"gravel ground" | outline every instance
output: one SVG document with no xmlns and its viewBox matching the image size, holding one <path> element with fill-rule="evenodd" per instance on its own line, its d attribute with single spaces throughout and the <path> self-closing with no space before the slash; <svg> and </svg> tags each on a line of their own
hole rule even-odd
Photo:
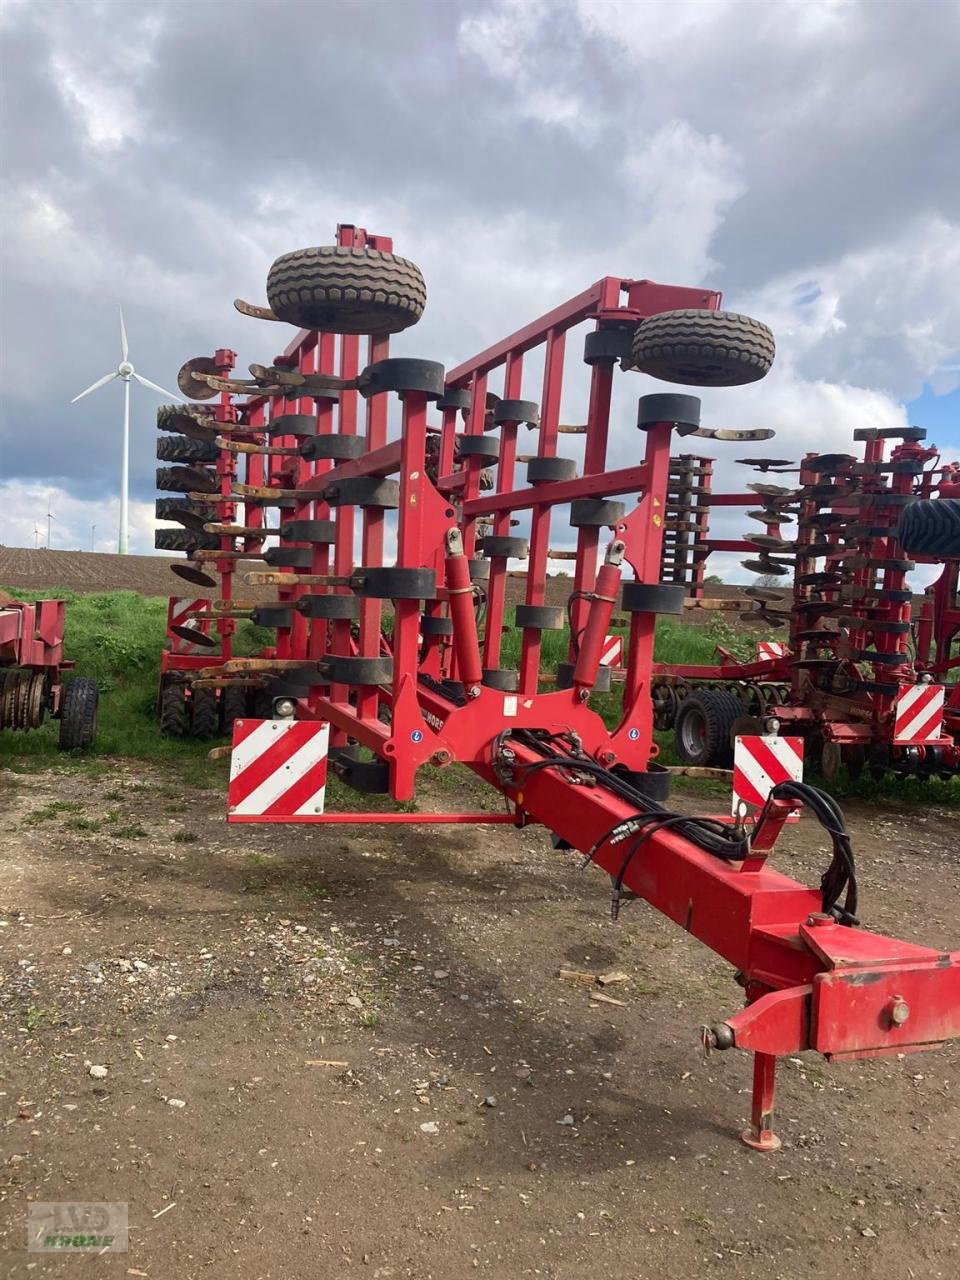
<svg viewBox="0 0 960 1280">
<path fill-rule="evenodd" d="M 6 883 L 0 915 L 0 1122 L 3 1126 L 0 1231 L 4 1275 L 290 1278 L 343 1276 L 455 1280 L 475 1272 L 507 1278 L 686 1280 L 695 1273 L 778 1280 L 845 1275 L 891 1280 L 953 1280 L 960 1272 L 960 1048 L 832 1067 L 810 1053 L 780 1068 L 778 1155 L 756 1155 L 736 1140 L 749 1112 L 749 1058 L 737 1053 L 700 1057 L 697 1030 L 740 1006 L 729 966 L 644 905 L 632 905 L 611 925 L 604 882 L 552 848 L 542 829 L 226 827 L 221 792 L 192 790 L 178 770 L 120 761 L 0 776 L 6 814 L 0 839 Z M 955 812 L 874 807 L 848 811 L 861 867 L 863 917 L 872 927 L 940 947 L 960 947 L 960 843 Z M 25 1253 L 28 1200 L 125 1201 L 129 1205 L 128 1252 L 65 1258 Z M 817 828 L 790 829 L 777 864 L 814 883 L 827 857 Z M 560 967 L 627 975 L 605 991 L 622 1004 L 597 1003 L 589 989 L 558 978 Z M 483 793 L 456 797 L 475 809 Z"/>
</svg>

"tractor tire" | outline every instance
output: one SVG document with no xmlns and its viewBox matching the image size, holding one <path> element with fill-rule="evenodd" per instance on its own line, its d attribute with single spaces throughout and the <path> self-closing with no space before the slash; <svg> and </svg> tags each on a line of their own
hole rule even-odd
<svg viewBox="0 0 960 1280">
<path fill-rule="evenodd" d="M 269 269 L 266 288 L 270 308 L 279 319 L 298 327 L 345 334 L 385 335 L 400 332 L 420 320 L 426 304 L 426 286 L 418 266 L 404 258 L 376 250 L 323 245 L 289 253 L 278 258 Z"/>
<path fill-rule="evenodd" d="M 192 737 L 199 739 L 207 739 L 217 736 L 219 731 L 219 709 L 215 690 L 211 688 L 194 688 L 192 692 L 190 732 Z"/>
<path fill-rule="evenodd" d="M 768 373 L 774 361 L 775 343 L 772 331 L 763 323 L 746 316 L 730 312 L 689 309 L 657 313 L 641 323 L 633 335 L 632 364 L 640 371 L 668 382 L 694 386 L 735 386 L 757 381 Z"/>
<path fill-rule="evenodd" d="M 162 491 L 185 492 L 199 491 L 214 493 L 219 493 L 219 482 L 215 473 L 204 468 L 172 467 L 156 468 L 156 488 Z"/>
<path fill-rule="evenodd" d="M 733 750 L 731 731 L 736 720 L 745 715 L 745 706 L 739 698 L 726 691 L 704 690 L 686 697 L 680 704 L 675 721 L 675 740 L 677 753 L 683 764 L 702 767 L 709 766 L 727 768 L 732 766 Z"/>
<path fill-rule="evenodd" d="M 189 712 L 186 701 L 185 686 L 181 681 L 166 678 L 161 687 L 159 702 L 159 725 L 162 735 L 185 738 L 189 731 Z"/>
<path fill-rule="evenodd" d="M 192 528 L 200 526 L 204 523 L 216 521 L 218 516 L 217 507 L 212 503 L 201 502 L 184 498 L 160 498 L 155 501 L 155 511 L 156 519 L 166 521 L 174 521 Z"/>
<path fill-rule="evenodd" d="M 220 452 L 215 444 L 193 439 L 180 435 L 158 436 L 156 443 L 156 456 L 158 460 L 171 462 L 194 463 L 203 463 L 216 462 Z"/>
<path fill-rule="evenodd" d="M 929 499 L 918 499 L 905 508 L 899 523 L 897 537 L 903 550 L 910 556 L 921 555 L 944 559 L 960 557 L 960 498 L 933 498 Z"/>
<path fill-rule="evenodd" d="M 59 750 L 71 750 L 87 748 L 92 744 L 96 732 L 99 689 L 96 680 L 78 675 L 66 686 L 60 713 Z"/>
<path fill-rule="evenodd" d="M 155 529 L 155 549 L 191 554 L 195 549 L 205 549 L 216 550 L 220 548 L 220 538 L 214 535 L 194 531 L 190 529 L 179 528 L 175 529 Z"/>
<path fill-rule="evenodd" d="M 222 732 L 226 735 L 231 735 L 234 721 L 248 716 L 249 690 L 236 686 L 227 686 L 221 692 L 221 710 Z"/>
</svg>

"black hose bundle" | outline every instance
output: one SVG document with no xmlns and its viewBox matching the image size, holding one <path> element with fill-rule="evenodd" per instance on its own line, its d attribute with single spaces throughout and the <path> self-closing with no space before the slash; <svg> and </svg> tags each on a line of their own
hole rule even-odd
<svg viewBox="0 0 960 1280">
<path fill-rule="evenodd" d="M 538 730 L 503 731 L 492 742 L 492 764 L 501 782 L 521 783 L 542 769 L 557 768 L 572 777 L 589 778 L 634 807 L 637 813 L 617 822 L 597 840 L 584 857 L 583 867 L 593 861 L 600 848 L 634 836 L 614 881 L 612 911 L 615 919 L 624 894 L 622 881 L 633 858 L 653 833 L 672 829 L 705 852 L 726 861 L 741 861 L 750 855 L 749 837 L 743 832 L 715 819 L 680 814 L 667 809 L 632 786 L 628 780 L 583 754 L 578 740 L 570 734 L 554 734 Z M 787 782 L 774 786 L 756 821 L 762 821 L 774 799 L 800 800 L 828 832 L 834 849 L 831 861 L 821 880 L 822 910 L 844 924 L 856 924 L 857 890 L 855 863 L 850 838 L 841 812 L 830 795 L 805 783 Z M 542 758 L 520 766 L 506 744 L 510 738 L 537 752 Z"/>
</svg>

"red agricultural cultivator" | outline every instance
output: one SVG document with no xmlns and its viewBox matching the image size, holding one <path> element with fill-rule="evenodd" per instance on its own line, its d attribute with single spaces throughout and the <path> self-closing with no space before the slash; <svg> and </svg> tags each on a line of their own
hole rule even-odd
<svg viewBox="0 0 960 1280">
<path fill-rule="evenodd" d="M 786 633 L 782 644 L 771 647 L 768 659 L 742 663 L 724 653 L 714 666 L 654 665 L 653 696 L 657 729 L 674 728 L 679 758 L 694 766 L 728 765 L 736 735 L 801 731 L 807 740 L 807 763 L 817 762 L 828 780 L 835 779 L 842 763 L 854 778 L 866 767 L 878 778 L 889 770 L 899 775 L 954 777 L 960 770 L 960 683 L 946 683 L 960 667 L 960 466 L 941 464 L 936 446 L 926 445 L 922 428 L 855 431 L 864 448 L 861 460 L 850 454 L 805 455 L 797 468 L 780 459 L 744 459 L 761 470 L 799 475 L 794 488 L 758 481 L 744 494 L 712 494 L 709 459 L 682 459 L 667 503 L 675 547 L 663 569 L 695 596 L 702 591 L 704 567 L 712 551 L 746 551 L 752 558 L 743 562 L 765 584 L 745 589 L 754 606 L 749 617 Z M 747 514 L 765 527 L 737 542 L 709 539 L 709 512 L 720 506 L 754 506 Z M 940 566 L 938 578 L 918 602 L 907 579 L 918 562 Z M 795 522 L 795 537 L 785 537 L 782 525 Z M 774 585 L 780 577 L 793 577 L 786 591 Z"/>
<path fill-rule="evenodd" d="M 27 730 L 40 728 L 47 713 L 59 720 L 59 747 L 64 750 L 87 747 L 92 744 L 96 730 L 98 687 L 95 681 L 86 677 L 76 677 L 65 685 L 62 674 L 74 664 L 63 659 L 65 604 L 62 600 L 51 599 L 29 603 L 17 601 L 0 592 L 0 729 Z"/>
<path fill-rule="evenodd" d="M 716 292 L 608 277 L 450 371 L 429 360 L 389 357 L 388 337 L 418 320 L 426 301 L 421 274 L 382 238 L 341 226 L 337 245 L 286 254 L 269 271 L 267 307 L 238 304 L 252 318 L 301 326 L 281 355 L 236 381 L 218 352 L 213 368 L 189 365 L 199 393 L 220 393 L 218 406 L 161 411 L 161 423 L 214 450 L 180 482 L 179 522 L 219 542 L 198 542 L 181 576 L 214 589 L 240 567 L 243 592 L 277 591 L 271 604 L 240 603 L 228 589 L 177 635 L 189 643 L 208 644 L 207 629 L 250 613 L 278 632 L 270 652 L 251 658 L 190 658 L 196 691 L 215 686 L 270 708 L 269 715 L 235 720 L 228 814 L 230 822 L 492 822 L 545 825 L 561 858 L 571 849 L 610 879 L 614 915 L 626 899 L 643 898 L 730 962 L 746 995 L 746 1007 L 702 1032 L 705 1047 L 755 1052 L 752 1123 L 744 1139 L 759 1150 L 778 1146 L 772 1123 L 775 1058 L 809 1048 L 840 1060 L 928 1049 L 960 1033 L 960 953 L 948 954 L 870 934 L 858 927 L 855 861 L 842 816 L 828 796 L 799 782 L 777 786 L 751 824 L 688 816 L 666 805 L 669 773 L 656 767 L 650 677 L 657 614 L 681 611 L 685 586 L 660 581 L 674 429 L 704 438 L 757 439 L 773 433 L 720 432 L 700 424 L 698 400 L 688 395 L 643 395 L 636 421 L 637 460 L 607 468 L 613 382 L 633 370 L 687 385 L 733 385 L 763 377 L 774 357 L 772 334 L 757 321 L 723 312 Z M 354 789 L 410 799 L 420 767 L 442 767 L 461 761 L 504 797 L 504 814 L 323 813 L 327 766 Z M 782 825 L 800 809 L 823 826 L 833 854 L 819 888 L 807 888 L 771 868 L 770 858 Z M 608 729 L 593 697 L 608 678 L 601 656 L 617 600 L 630 620 L 618 723 Z M 576 533 L 572 588 L 566 608 L 546 601 L 546 569 L 559 519 Z M 520 660 L 505 665 L 506 582 L 518 561 L 526 566 L 524 599 L 515 611 Z M 569 652 L 557 671 L 541 670 L 544 633 L 570 625 Z M 587 367 L 582 409 L 571 425 L 560 420 L 564 380 L 575 392 L 581 359 Z M 266 511 L 280 509 L 268 551 Z M 267 564 L 244 570 L 238 560 L 257 553 Z M 543 375 L 537 393 L 529 387 L 531 367 Z M 577 458 L 557 455 L 568 436 Z"/>
</svg>

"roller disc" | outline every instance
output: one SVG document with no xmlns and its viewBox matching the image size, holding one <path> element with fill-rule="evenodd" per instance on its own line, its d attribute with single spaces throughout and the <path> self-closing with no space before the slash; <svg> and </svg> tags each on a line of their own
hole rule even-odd
<svg viewBox="0 0 960 1280">
<path fill-rule="evenodd" d="M 199 356 L 189 360 L 182 365 L 177 377 L 177 386 L 189 400 L 209 400 L 217 394 L 204 377 L 196 378 L 194 374 L 211 375 L 216 376 L 219 370 L 212 357 Z"/>
</svg>

